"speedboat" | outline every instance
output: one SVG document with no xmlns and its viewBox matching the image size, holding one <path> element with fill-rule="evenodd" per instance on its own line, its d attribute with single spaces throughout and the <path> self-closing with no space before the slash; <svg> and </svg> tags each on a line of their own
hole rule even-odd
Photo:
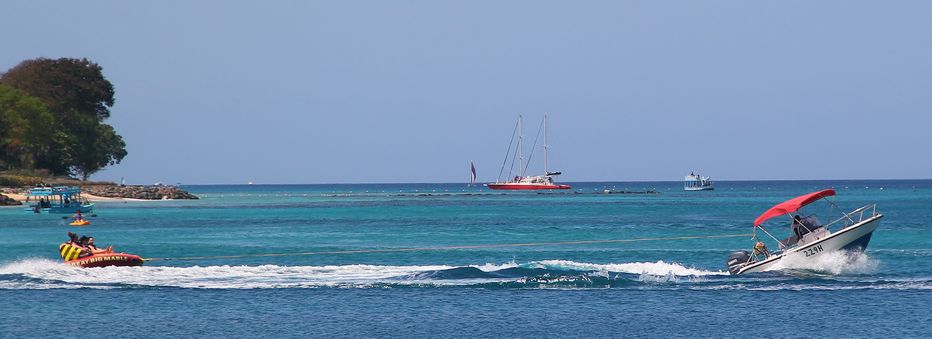
<svg viewBox="0 0 932 339">
<path fill-rule="evenodd" d="M 544 175 L 525 176 L 525 171 L 527 167 L 523 153 L 523 119 L 520 114 L 512 138 L 513 142 L 516 134 L 518 141 L 511 159 L 511 167 L 509 173 L 515 173 L 514 166 L 517 159 L 517 175 L 510 180 L 504 181 L 500 180 L 511 151 L 511 146 L 510 144 L 498 179 L 495 183 L 488 183 L 484 185 L 493 190 L 538 190 L 571 189 L 569 185 L 555 183 L 553 177 L 561 175 L 563 172 L 550 172 L 548 167 L 549 148 L 547 138 L 547 116 L 544 115 L 541 127 L 544 133 Z M 535 148 L 537 140 L 535 138 Z"/>
<path fill-rule="evenodd" d="M 883 215 L 877 212 L 875 203 L 868 204 L 842 215 L 830 223 L 823 225 L 814 214 L 802 218 L 797 212 L 805 206 L 821 199 L 829 203 L 833 211 L 838 210 L 837 204 L 827 198 L 835 196 L 836 192 L 831 188 L 796 197 L 774 206 L 754 220 L 754 236 L 755 244 L 751 251 L 738 251 L 730 254 L 727 261 L 729 272 L 734 275 L 767 271 L 783 260 L 813 260 L 826 253 L 838 251 L 863 252 L 870 240 L 873 232 L 879 225 Z M 784 215 L 790 216 L 790 236 L 780 240 L 762 226 L 767 220 Z M 775 251 L 770 253 L 764 240 L 774 245 Z M 758 237 L 758 231 L 762 232 L 765 236 Z"/>
</svg>

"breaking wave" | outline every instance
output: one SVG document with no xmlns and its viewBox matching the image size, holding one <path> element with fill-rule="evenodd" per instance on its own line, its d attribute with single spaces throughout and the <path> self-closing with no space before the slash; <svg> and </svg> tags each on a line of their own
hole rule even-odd
<svg viewBox="0 0 932 339">
<path fill-rule="evenodd" d="M 420 265 L 400 266 L 355 264 L 351 265 L 301 266 L 261 265 L 257 266 L 206 266 L 180 267 L 164 266 L 76 268 L 48 259 L 25 259 L 0 265 L 0 289 L 65 289 L 82 288 L 105 289 L 132 288 L 256 289 L 297 288 L 411 288 L 434 287 L 515 288 L 612 288 L 722 290 L 736 289 L 749 290 L 838 289 L 932 289 L 932 278 L 910 280 L 849 278 L 845 276 L 814 276 L 804 276 L 768 273 L 735 277 L 724 271 L 706 270 L 663 261 L 597 264 L 560 260 L 548 260 L 519 263 L 486 264 L 461 266 L 441 265 Z M 867 258 L 843 258 L 826 257 L 823 262 L 801 268 L 794 266 L 788 270 L 821 270 L 833 274 L 863 274 L 874 269 L 877 263 Z"/>
<path fill-rule="evenodd" d="M 241 266 L 172 267 L 168 266 L 114 267 L 81 269 L 46 259 L 25 259 L 0 266 L 0 289 L 78 288 L 114 288 L 130 286 L 143 287 L 215 288 L 224 289 L 283 288 L 352 287 L 461 286 L 500 287 L 570 287 L 611 286 L 640 281 L 674 281 L 679 278 L 712 275 L 726 275 L 727 272 L 701 270 L 663 261 L 614 264 L 597 264 L 558 260 L 539 261 L 519 264 L 514 262 L 463 266 L 435 265 L 396 266 L 380 265 L 283 266 L 275 265 Z"/>
</svg>

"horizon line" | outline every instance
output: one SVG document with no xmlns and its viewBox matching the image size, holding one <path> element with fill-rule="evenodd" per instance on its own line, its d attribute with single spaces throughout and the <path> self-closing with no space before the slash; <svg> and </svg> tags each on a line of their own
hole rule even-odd
<svg viewBox="0 0 932 339">
<path fill-rule="evenodd" d="M 401 185 L 432 184 L 470 184 L 467 182 L 458 182 L 344 182 L 322 183 L 218 183 L 177 183 L 174 185 L 185 186 L 226 186 L 241 185 L 245 186 L 284 185 Z M 916 178 L 904 179 L 899 179 L 748 179 L 726 180 L 713 180 L 713 182 L 778 182 L 801 181 L 930 181 L 932 178 Z M 614 183 L 618 182 L 629 183 L 679 183 L 683 180 L 631 180 L 611 181 L 599 180 L 597 181 L 567 181 L 564 183 L 578 183 L 582 184 L 599 183 Z M 484 187 L 484 184 L 477 184 L 476 187 Z M 126 184 L 129 185 L 145 185 L 143 184 Z"/>
</svg>

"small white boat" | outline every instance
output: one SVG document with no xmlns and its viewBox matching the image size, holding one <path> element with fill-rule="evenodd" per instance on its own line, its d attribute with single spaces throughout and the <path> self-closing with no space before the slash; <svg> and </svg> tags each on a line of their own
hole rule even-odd
<svg viewBox="0 0 932 339">
<path fill-rule="evenodd" d="M 693 191 L 714 190 L 714 187 L 710 177 L 703 177 L 700 175 L 691 173 L 685 177 L 684 182 L 684 191 Z"/>
<path fill-rule="evenodd" d="M 837 251 L 846 251 L 861 252 L 867 247 L 873 232 L 878 226 L 883 215 L 876 212 L 876 204 L 869 204 L 844 214 L 839 218 L 823 226 L 815 216 L 800 217 L 796 212 L 812 202 L 835 195 L 834 189 L 826 189 L 797 197 L 774 206 L 758 217 L 754 223 L 754 238 L 756 242 L 752 251 L 738 251 L 731 254 L 727 261 L 729 272 L 736 274 L 770 271 L 780 260 L 812 260 L 826 253 Z M 778 239 L 760 225 L 766 221 L 780 215 L 789 215 L 791 235 L 783 240 Z M 768 250 L 766 245 L 757 235 L 757 229 L 761 231 L 774 241 L 778 250 L 772 253 Z M 834 209 L 838 209 L 832 200 L 825 199 Z"/>
</svg>

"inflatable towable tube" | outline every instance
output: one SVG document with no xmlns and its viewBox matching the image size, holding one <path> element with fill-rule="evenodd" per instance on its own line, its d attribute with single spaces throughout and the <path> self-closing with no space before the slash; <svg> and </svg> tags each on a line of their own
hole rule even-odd
<svg viewBox="0 0 932 339">
<path fill-rule="evenodd" d="M 119 266 L 140 266 L 145 262 L 142 258 L 136 255 L 123 253 L 101 253 L 65 262 L 72 266 L 86 268 L 96 267 Z"/>
<path fill-rule="evenodd" d="M 65 262 L 71 266 L 87 268 L 94 267 L 121 266 L 140 266 L 145 262 L 142 258 L 136 255 L 123 253 L 114 253 L 110 252 L 104 253 L 99 253 L 82 257 L 81 254 L 86 252 L 86 249 L 66 243 L 60 245 L 60 253 Z"/>
</svg>

